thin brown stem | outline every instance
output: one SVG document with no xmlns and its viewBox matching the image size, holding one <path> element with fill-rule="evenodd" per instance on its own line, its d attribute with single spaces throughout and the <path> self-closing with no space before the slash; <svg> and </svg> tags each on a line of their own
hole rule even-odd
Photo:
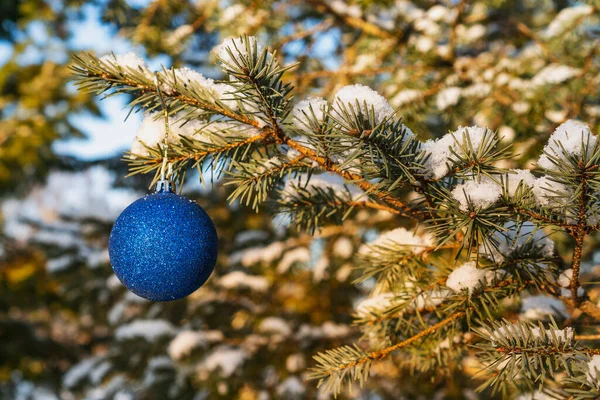
<svg viewBox="0 0 600 400">
<path fill-rule="evenodd" d="M 301 30 L 283 38 L 279 42 L 273 46 L 276 49 L 280 49 L 284 45 L 290 42 L 302 39 L 313 35 L 318 32 L 325 31 L 332 27 L 334 23 L 334 18 L 329 18 L 316 25 L 310 28 L 311 29 Z"/>
<path fill-rule="evenodd" d="M 215 153 L 221 153 L 264 140 L 266 140 L 265 144 L 272 141 L 268 140 L 270 135 L 269 131 L 263 131 L 261 134 L 253 136 L 245 140 L 224 145 L 220 147 L 185 155 L 175 157 L 171 157 L 166 161 L 173 162 L 181 162 L 189 160 L 197 160 Z M 164 160 L 161 158 L 147 160 L 144 164 L 147 165 L 161 164 Z"/>
<path fill-rule="evenodd" d="M 576 225 L 568 224 L 540 214 L 530 210 L 521 207 L 513 206 L 512 207 L 513 210 L 518 213 L 529 217 L 536 221 L 561 227 L 567 229 L 571 229 L 577 226 Z"/>
<path fill-rule="evenodd" d="M 586 209 L 588 197 L 587 191 L 588 187 L 587 180 L 588 176 L 587 171 L 580 161 L 582 189 L 579 198 L 579 209 L 577 226 L 570 232 L 575 239 L 575 247 L 573 252 L 572 275 L 570 283 L 571 296 L 575 305 L 579 305 L 578 290 L 580 286 L 580 270 L 582 255 L 583 244 L 588 228 L 586 222 Z"/>
<path fill-rule="evenodd" d="M 334 16 L 342 21 L 349 26 L 361 30 L 363 33 L 383 39 L 388 39 L 393 37 L 392 33 L 384 30 L 378 26 L 361 18 L 343 14 L 336 11 L 328 4 L 324 1 L 320 0 L 308 0 L 312 5 L 320 11 L 324 11 Z"/>
<path fill-rule="evenodd" d="M 554 347 L 542 348 L 544 347 L 529 348 L 519 347 L 497 347 L 496 351 L 503 354 L 534 354 L 545 355 L 547 356 L 561 354 L 580 353 L 584 353 L 592 355 L 600 355 L 600 349 L 595 349 L 587 348 L 568 350 L 563 349 Z"/>
<path fill-rule="evenodd" d="M 593 341 L 600 340 L 600 334 L 595 334 L 593 335 L 575 335 L 575 340 L 584 341 Z"/>
<path fill-rule="evenodd" d="M 413 336 L 392 346 L 379 350 L 368 353 L 365 357 L 349 363 L 338 366 L 334 369 L 327 371 L 327 375 L 347 369 L 372 361 L 381 360 L 394 351 L 407 346 L 433 333 L 447 325 L 464 316 L 466 312 L 462 311 L 458 311 L 441 321 L 433 325 Z"/>
<path fill-rule="evenodd" d="M 385 357 L 390 353 L 398 349 L 409 345 L 416 341 L 425 337 L 433 333 L 439 329 L 466 315 L 464 311 L 460 311 L 451 315 L 438 323 L 403 341 L 391 346 L 384 349 L 372 352 L 368 354 L 368 359 L 376 360 L 381 359 Z"/>
<path fill-rule="evenodd" d="M 323 169 L 339 175 L 362 189 L 369 194 L 373 194 L 392 208 L 398 210 L 400 215 L 406 216 L 418 220 L 422 220 L 428 217 L 428 213 L 422 210 L 414 209 L 388 192 L 379 188 L 355 174 L 343 170 L 328 158 L 319 156 L 316 152 L 304 146 L 288 137 L 279 126 L 276 117 L 267 111 L 270 128 L 263 128 L 262 134 L 254 137 L 258 140 L 266 139 L 266 136 L 272 136 L 276 142 L 287 145 L 318 164 Z M 182 103 L 224 116 L 255 128 L 260 128 L 258 121 L 245 115 L 241 115 L 218 105 L 187 96 L 176 91 L 165 93 L 165 97 L 169 97 L 178 100 Z M 109 82 L 117 82 L 122 85 L 136 88 L 142 93 L 156 93 L 156 88 L 127 78 L 113 76 L 106 74 L 97 74 L 89 73 L 88 77 L 95 76 Z M 258 88 L 257 93 L 261 101 L 265 104 L 268 103 Z M 206 155 L 206 151 L 192 155 L 193 158 L 198 159 Z M 251 83 L 256 86 L 256 82 Z"/>
<path fill-rule="evenodd" d="M 359 176 L 341 169 L 329 159 L 322 157 L 312 150 L 302 145 L 285 135 L 278 129 L 278 136 L 282 143 L 296 150 L 318 164 L 323 169 L 337 174 L 364 190 L 367 193 L 372 193 L 381 200 L 399 211 L 399 214 L 415 219 L 425 219 L 427 215 L 425 211 L 413 209 L 409 206 L 400 200 L 394 197 L 389 193 L 378 188 L 374 185 Z"/>
</svg>

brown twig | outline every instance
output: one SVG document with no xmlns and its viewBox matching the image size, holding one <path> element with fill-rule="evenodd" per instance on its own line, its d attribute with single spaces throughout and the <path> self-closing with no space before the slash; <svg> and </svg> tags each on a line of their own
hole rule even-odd
<svg viewBox="0 0 600 400">
<path fill-rule="evenodd" d="M 332 15 L 341 20 L 347 25 L 360 30 L 369 35 L 378 37 L 382 39 L 388 39 L 393 37 L 392 33 L 384 30 L 378 26 L 361 18 L 348 15 L 342 14 L 333 9 L 329 4 L 321 0 L 309 0 L 308 3 L 312 4 L 316 8 L 327 13 Z"/>
<path fill-rule="evenodd" d="M 593 335 L 575 335 L 575 340 L 584 341 L 593 341 L 600 340 L 600 334 L 595 334 Z"/>
<path fill-rule="evenodd" d="M 588 185 L 587 180 L 588 176 L 586 167 L 580 162 L 581 184 L 582 186 L 579 198 L 579 209 L 577 226 L 571 230 L 571 234 L 575 239 L 575 247 L 573 253 L 572 271 L 573 271 L 572 277 L 570 283 L 571 296 L 576 306 L 579 304 L 578 290 L 580 286 L 580 269 L 583 245 L 584 240 L 587 233 L 586 214 L 586 209 L 588 197 Z"/>
<path fill-rule="evenodd" d="M 399 211 L 400 214 L 414 219 L 425 219 L 426 215 L 425 211 L 413 209 L 402 201 L 394 197 L 388 192 L 378 189 L 375 185 L 352 173 L 340 169 L 339 165 L 334 164 L 330 160 L 320 156 L 312 150 L 302 145 L 285 135 L 279 130 L 277 134 L 282 143 L 296 150 L 318 164 L 323 169 L 337 174 L 364 190 L 367 193 L 372 193 L 381 200 Z"/>
<path fill-rule="evenodd" d="M 288 43 L 293 41 L 302 39 L 313 35 L 318 32 L 325 31 L 332 27 L 334 23 L 334 18 L 328 18 L 323 21 L 307 30 L 301 30 L 291 35 L 285 37 L 279 40 L 272 48 L 279 49 L 284 45 Z"/>
<path fill-rule="evenodd" d="M 398 349 L 406 346 L 411 344 L 416 341 L 427 336 L 441 328 L 462 317 L 465 315 L 465 311 L 458 311 L 441 321 L 435 324 L 413 336 L 403 341 L 391 346 L 381 350 L 376 351 L 369 353 L 367 358 L 372 360 L 376 360 L 381 359 L 385 357 L 390 353 Z"/>
<path fill-rule="evenodd" d="M 392 346 L 379 350 L 370 352 L 364 357 L 355 361 L 339 366 L 334 369 L 327 371 L 327 375 L 350 368 L 372 361 L 380 360 L 384 358 L 389 354 L 394 351 L 407 346 L 433 333 L 439 329 L 449 324 L 465 315 L 465 311 L 458 311 L 441 321 L 433 325 L 413 336 Z"/>
</svg>

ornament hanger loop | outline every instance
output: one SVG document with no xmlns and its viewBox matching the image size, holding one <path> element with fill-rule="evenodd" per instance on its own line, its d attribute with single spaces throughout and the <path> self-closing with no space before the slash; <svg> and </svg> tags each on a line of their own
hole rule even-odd
<svg viewBox="0 0 600 400">
<path fill-rule="evenodd" d="M 169 138 L 170 132 L 169 115 L 169 111 L 160 88 L 158 72 L 155 72 L 154 81 L 161 104 L 164 116 L 165 130 L 163 149 L 163 158 L 160 173 L 160 180 L 157 184 L 156 191 L 172 191 L 173 187 L 170 179 L 172 172 L 172 164 L 168 160 Z"/>
</svg>

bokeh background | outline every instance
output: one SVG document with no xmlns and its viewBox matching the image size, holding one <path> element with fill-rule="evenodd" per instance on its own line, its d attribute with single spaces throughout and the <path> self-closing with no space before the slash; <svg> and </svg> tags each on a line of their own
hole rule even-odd
<svg viewBox="0 0 600 400">
<path fill-rule="evenodd" d="M 340 86 L 360 82 L 378 89 L 421 139 L 438 136 L 461 125 L 487 125 L 516 146 L 510 167 L 529 166 L 557 125 L 576 116 L 599 132 L 598 5 L 567 1 L 291 0 L 287 1 L 167 0 L 0 0 L 0 397 L 8 399 L 259 399 L 330 398 L 305 377 L 315 352 L 351 342 L 359 336 L 351 321 L 370 289 L 369 282 L 354 285 L 353 257 L 362 245 L 398 223 L 387 213 L 358 212 L 339 226 L 326 227 L 313 237 L 297 234 L 266 207 L 259 212 L 226 200 L 232 187 L 202 187 L 198 175 L 191 174 L 182 192 L 198 201 L 214 219 L 221 239 L 219 264 L 209 283 L 185 300 L 154 304 L 127 292 L 111 273 L 106 239 L 115 218 L 127 205 L 145 193 L 151 177 L 125 177 L 127 171 L 120 159 L 132 143 L 142 116 L 129 112 L 127 97 L 98 98 L 75 90 L 68 68 L 71 54 L 86 51 L 98 54 L 135 52 L 146 59 L 152 68 L 189 66 L 214 79 L 222 78 L 210 51 L 227 37 L 249 33 L 278 52 L 282 64 L 299 63 L 287 77 L 297 87 L 297 99 L 319 95 L 329 98 Z M 373 378 L 363 387 L 344 392 L 342 398 L 385 399 L 414 398 L 478 398 L 472 360 L 467 360 L 452 378 L 430 375 L 413 377 L 389 361 L 373 366 Z M 593 254 L 587 254 L 587 267 L 595 265 Z"/>
</svg>

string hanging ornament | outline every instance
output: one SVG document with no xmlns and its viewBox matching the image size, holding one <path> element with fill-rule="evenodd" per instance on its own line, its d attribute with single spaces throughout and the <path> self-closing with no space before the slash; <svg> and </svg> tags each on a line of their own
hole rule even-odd
<svg viewBox="0 0 600 400">
<path fill-rule="evenodd" d="M 129 290 L 139 296 L 154 301 L 169 301 L 184 298 L 195 291 L 204 284 L 213 272 L 218 257 L 218 239 L 215 227 L 209 215 L 195 202 L 176 193 L 172 175 L 172 165 L 169 161 L 169 111 L 161 92 L 158 77 L 155 73 L 155 84 L 164 115 L 165 133 L 162 147 L 163 153 L 160 175 L 155 191 L 129 205 L 118 217 L 112 229 L 109 240 L 109 253 L 111 265 L 116 276 Z"/>
</svg>

